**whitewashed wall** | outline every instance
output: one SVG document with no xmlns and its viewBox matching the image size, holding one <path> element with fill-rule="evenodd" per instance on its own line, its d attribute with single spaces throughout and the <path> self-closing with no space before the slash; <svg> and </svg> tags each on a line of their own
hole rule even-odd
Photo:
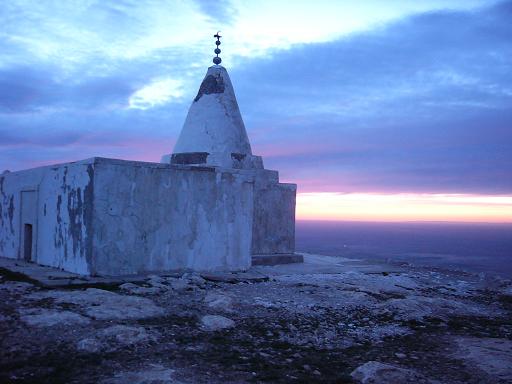
<svg viewBox="0 0 512 384">
<path fill-rule="evenodd" d="M 33 227 L 33 262 L 83 274 L 118 275 L 175 270 L 244 270 L 251 266 L 251 254 L 293 253 L 294 243 L 295 185 L 279 184 L 277 172 L 265 170 L 241 170 L 138 162 L 98 158 L 78 162 L 11 173 L 0 176 L 0 257 L 23 258 L 23 225 L 29 222 Z M 27 203 L 34 196 L 34 209 Z M 21 197 L 25 192 L 25 201 L 23 210 Z"/>
<path fill-rule="evenodd" d="M 45 265 L 61 268 L 73 272 L 84 274 L 89 274 L 88 261 L 91 257 L 90 238 L 92 207 L 92 167 L 93 159 L 85 161 L 10 173 L 0 176 L 0 256 L 14 258 L 23 258 L 23 226 L 31 223 L 33 236 L 32 247 L 32 261 Z M 34 209 L 26 204 L 22 205 L 22 197 L 24 193 L 33 193 L 35 200 Z"/>
<path fill-rule="evenodd" d="M 220 171 L 214 168 L 207 168 L 165 165 L 161 164 L 97 159 L 95 166 L 94 243 L 94 263 L 92 270 L 99 274 L 129 274 L 144 271 L 156 271 L 180 269 L 207 270 L 238 270 L 250 268 L 251 260 L 252 223 L 253 217 L 253 183 L 250 176 Z"/>
<path fill-rule="evenodd" d="M 259 255 L 293 254 L 295 250 L 295 217 L 296 195 L 296 184 L 278 183 L 278 173 L 275 171 L 263 170 L 255 171 L 254 214 L 253 226 L 252 231 L 253 235 L 252 244 L 252 254 Z"/>
</svg>

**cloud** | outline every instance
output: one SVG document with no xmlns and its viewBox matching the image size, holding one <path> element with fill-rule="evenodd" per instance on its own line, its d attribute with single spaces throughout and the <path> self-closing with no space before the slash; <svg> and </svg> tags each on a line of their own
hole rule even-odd
<svg viewBox="0 0 512 384">
<path fill-rule="evenodd" d="M 229 0 L 195 0 L 196 4 L 198 5 L 201 12 L 208 16 L 214 22 L 218 25 L 224 25 L 233 23 L 238 14 L 237 10 Z"/>
<path fill-rule="evenodd" d="M 57 77 L 58 71 L 53 68 L 35 69 L 28 67 L 17 67 L 0 70 L 0 113 L 9 113 L 32 112 L 44 109 L 72 108 L 89 109 L 97 108 L 104 109 L 127 105 L 129 95 L 134 92 L 136 86 L 141 80 L 124 77 L 120 75 L 106 77 L 98 76 L 84 77 L 78 80 L 68 78 L 60 80 Z"/>
<path fill-rule="evenodd" d="M 510 193 L 512 188 L 512 112 L 512 26 L 510 19 L 511 2 L 473 12 L 444 11 L 418 15 L 373 31 L 352 36 L 329 43 L 304 45 L 231 72 L 248 128 L 254 150 L 265 155 L 266 165 L 280 170 L 285 180 L 298 182 L 300 189 L 310 191 L 400 191 Z"/>
<path fill-rule="evenodd" d="M 129 100 L 129 108 L 146 109 L 159 105 L 165 104 L 173 100 L 180 100 L 184 93 L 182 81 L 169 78 L 153 80 L 151 83 L 138 90 L 132 94 Z"/>
<path fill-rule="evenodd" d="M 236 36 L 236 27 L 248 15 L 241 2 L 199 2 L 199 6 L 182 3 L 175 7 L 152 2 L 78 3 L 74 6 L 21 7 L 13 0 L 0 16 L 4 27 L 0 35 L 0 48 L 5 55 L 0 64 L 0 169 L 20 169 L 35 165 L 99 156 L 158 161 L 161 155 L 170 151 L 206 69 L 204 38 L 204 32 L 220 21 L 231 24 L 233 35 L 226 62 L 255 153 L 263 155 L 266 167 L 279 170 L 284 181 L 298 182 L 300 191 L 364 192 L 507 193 L 512 192 L 512 48 L 512 2 L 466 11 L 445 10 L 406 16 L 387 24 L 366 24 L 365 32 L 345 34 L 321 32 L 322 42 L 282 44 L 284 34 L 264 43 L 270 47 L 263 56 L 246 55 L 238 46 L 250 35 Z M 229 13 L 236 7 L 238 15 Z M 5 12 L 13 16 L 6 21 Z"/>
</svg>

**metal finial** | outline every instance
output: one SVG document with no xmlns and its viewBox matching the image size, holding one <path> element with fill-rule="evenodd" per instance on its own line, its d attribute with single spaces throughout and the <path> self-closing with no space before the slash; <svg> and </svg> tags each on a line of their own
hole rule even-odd
<svg viewBox="0 0 512 384">
<path fill-rule="evenodd" d="M 221 62 L 222 61 L 219 55 L 221 52 L 220 48 L 219 50 L 219 45 L 221 44 L 220 39 L 222 36 L 220 35 L 220 31 L 219 31 L 212 37 L 214 37 L 218 40 L 214 43 L 216 44 L 216 48 L 214 51 L 216 55 L 217 56 L 213 58 L 213 63 L 217 65 L 219 65 Z"/>
</svg>

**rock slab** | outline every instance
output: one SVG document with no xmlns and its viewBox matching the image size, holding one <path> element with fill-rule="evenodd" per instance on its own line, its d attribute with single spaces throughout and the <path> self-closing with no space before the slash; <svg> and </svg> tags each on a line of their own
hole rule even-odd
<svg viewBox="0 0 512 384">
<path fill-rule="evenodd" d="M 75 291 L 52 291 L 33 294 L 30 298 L 37 299 L 52 298 L 58 303 L 68 303 L 77 305 L 81 307 L 86 315 L 94 319 L 103 320 L 114 320 L 137 319 L 161 316 L 164 314 L 164 309 L 158 306 L 150 299 L 141 297 L 123 295 L 101 289 L 89 288 L 90 289 Z"/>
<path fill-rule="evenodd" d="M 121 348 L 145 342 L 156 341 L 157 339 L 156 335 L 147 331 L 142 327 L 137 327 L 121 325 L 115 325 L 106 328 L 99 331 L 92 337 L 80 340 L 77 344 L 77 349 L 84 352 L 96 353 L 99 352 L 111 352 Z"/>
<path fill-rule="evenodd" d="M 201 318 L 200 324 L 201 322 L 201 328 L 206 331 L 216 331 L 231 328 L 235 326 L 235 322 L 227 317 L 216 315 L 206 315 Z"/>
<path fill-rule="evenodd" d="M 376 361 L 370 361 L 360 366 L 353 371 L 351 375 L 358 383 L 363 384 L 440 384 L 436 381 L 432 381 L 413 370 L 403 368 L 388 364 L 381 363 Z"/>
<path fill-rule="evenodd" d="M 73 325 L 84 325 L 89 323 L 90 319 L 70 311 L 53 310 L 41 308 L 35 308 L 33 309 L 25 310 L 20 313 L 20 319 L 29 326 L 38 327 L 45 327 Z"/>
<path fill-rule="evenodd" d="M 512 382 L 512 341 L 507 339 L 487 338 L 465 337 L 460 337 L 455 339 L 457 350 L 455 357 L 465 361 L 468 366 L 475 366 L 491 376 L 508 382 Z"/>
</svg>

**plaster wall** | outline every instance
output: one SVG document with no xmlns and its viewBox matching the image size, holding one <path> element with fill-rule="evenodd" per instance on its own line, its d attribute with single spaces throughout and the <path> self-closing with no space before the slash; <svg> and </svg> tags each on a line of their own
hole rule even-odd
<svg viewBox="0 0 512 384">
<path fill-rule="evenodd" d="M 257 255 L 284 254 L 293 254 L 295 250 L 295 214 L 296 192 L 296 184 L 291 184 L 281 183 L 261 174 L 256 178 L 255 187 L 254 218 L 252 231 L 253 235 L 252 246 L 252 254 Z"/>
<path fill-rule="evenodd" d="M 94 212 L 94 258 L 91 271 L 97 274 L 111 275 L 182 269 L 207 270 L 237 270 L 250 268 L 253 217 L 254 183 L 251 176 L 210 167 L 175 166 L 166 164 L 135 162 L 96 158 L 94 192 L 95 197 Z"/>
<path fill-rule="evenodd" d="M 23 258 L 25 254 L 25 227 L 30 224 L 32 235 L 31 260 L 40 264 L 61 268 L 73 272 L 84 274 L 89 274 L 88 261 L 91 257 L 91 239 L 90 235 L 93 198 L 92 194 L 93 176 L 92 159 L 83 161 L 4 174 L 0 176 L 0 256 L 12 258 Z"/>
<path fill-rule="evenodd" d="M 225 68 L 219 65 L 209 67 L 206 75 L 202 82 L 197 95 L 191 105 L 181 132 L 174 148 L 174 153 L 190 153 L 247 154 L 251 155 L 251 148 L 230 78 Z"/>
<path fill-rule="evenodd" d="M 0 257 L 24 258 L 24 226 L 30 223 L 32 231 L 31 261 L 81 274 L 119 275 L 145 272 L 186 269 L 201 270 L 242 270 L 250 267 L 252 254 L 270 254 L 293 253 L 295 225 L 295 184 L 280 184 L 277 171 L 232 169 L 138 162 L 98 158 L 83 161 L 10 173 L 0 176 Z"/>
</svg>

